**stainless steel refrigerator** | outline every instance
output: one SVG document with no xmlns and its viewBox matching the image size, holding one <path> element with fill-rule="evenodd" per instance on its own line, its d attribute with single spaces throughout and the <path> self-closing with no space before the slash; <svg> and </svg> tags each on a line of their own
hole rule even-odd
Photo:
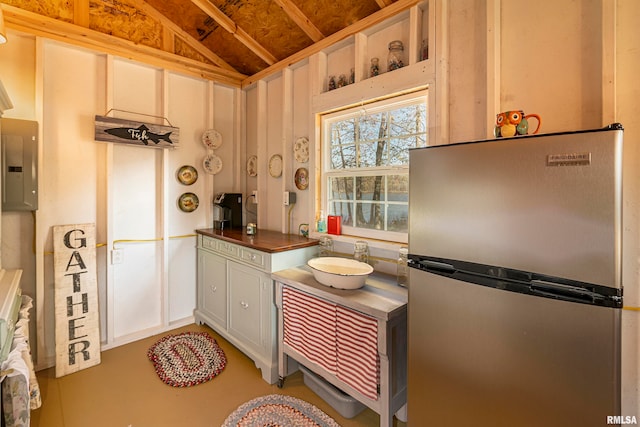
<svg viewBox="0 0 640 427">
<path fill-rule="evenodd" d="M 408 422 L 410 426 L 458 427 L 503 427 L 607 426 L 607 416 L 621 415 L 620 326 L 622 299 L 621 268 L 622 126 L 615 124 L 599 130 L 527 136 L 413 149 L 410 153 L 409 247 L 410 269 L 408 313 Z"/>
</svg>

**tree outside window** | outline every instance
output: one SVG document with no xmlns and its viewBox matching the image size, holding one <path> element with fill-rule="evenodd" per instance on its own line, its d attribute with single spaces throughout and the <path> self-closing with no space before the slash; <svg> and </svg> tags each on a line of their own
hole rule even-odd
<svg viewBox="0 0 640 427">
<path fill-rule="evenodd" d="M 358 236 L 379 238 L 385 240 L 404 241 L 408 230 L 408 183 L 409 149 L 427 146 L 427 99 L 426 92 L 381 101 L 323 116 L 323 139 L 325 156 L 322 181 L 326 184 L 326 205 L 329 214 L 341 216 L 343 232 Z"/>
</svg>

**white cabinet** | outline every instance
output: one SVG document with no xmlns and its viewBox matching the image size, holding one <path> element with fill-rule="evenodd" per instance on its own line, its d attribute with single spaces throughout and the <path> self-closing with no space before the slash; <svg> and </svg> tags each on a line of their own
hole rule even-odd
<svg viewBox="0 0 640 427">
<path fill-rule="evenodd" d="M 265 354 L 270 353 L 271 331 L 269 326 L 273 323 L 271 318 L 273 289 L 273 285 L 270 276 L 255 269 L 229 260 L 228 264 L 229 304 L 229 323 L 228 330 L 231 334 L 256 350 Z"/>
<path fill-rule="evenodd" d="M 19 283 L 22 275 L 22 270 L 10 270 L 0 269 L 0 362 L 5 361 L 12 347 L 13 339 L 22 299 L 22 291 Z"/>
<path fill-rule="evenodd" d="M 198 294 L 197 298 L 198 304 L 198 309 L 205 313 L 216 323 L 225 329 L 227 324 L 227 281 L 226 276 L 227 260 L 221 256 L 215 254 L 205 250 L 198 250 Z"/>
<path fill-rule="evenodd" d="M 280 233 L 262 231 L 262 241 L 257 237 L 252 240 L 261 250 L 217 238 L 212 235 L 204 235 L 198 232 L 198 279 L 197 306 L 193 314 L 197 323 L 205 323 L 252 359 L 261 371 L 263 379 L 271 384 L 277 382 L 278 374 L 276 309 L 274 299 L 274 283 L 270 276 L 271 272 L 280 269 L 303 264 L 317 253 L 316 241 L 307 240 L 299 242 L 295 242 Z M 240 232 L 236 237 L 240 239 L 247 238 Z M 281 239 L 283 246 L 278 246 Z M 267 252 L 270 248 L 275 252 Z"/>
</svg>

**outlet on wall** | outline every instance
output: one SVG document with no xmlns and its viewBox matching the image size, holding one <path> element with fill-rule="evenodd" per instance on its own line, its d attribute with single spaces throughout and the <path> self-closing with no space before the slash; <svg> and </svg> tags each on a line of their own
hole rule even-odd
<svg viewBox="0 0 640 427">
<path fill-rule="evenodd" d="M 123 250 L 121 249 L 115 249 L 111 251 L 111 263 L 114 264 L 121 264 L 123 261 Z"/>
<path fill-rule="evenodd" d="M 258 204 L 258 192 L 257 190 L 253 190 L 252 193 L 252 195 L 254 199 L 254 204 Z"/>
<path fill-rule="evenodd" d="M 284 204 L 285 206 L 289 206 L 291 204 L 295 204 L 296 200 L 296 194 L 292 192 L 286 191 L 284 193 Z"/>
</svg>

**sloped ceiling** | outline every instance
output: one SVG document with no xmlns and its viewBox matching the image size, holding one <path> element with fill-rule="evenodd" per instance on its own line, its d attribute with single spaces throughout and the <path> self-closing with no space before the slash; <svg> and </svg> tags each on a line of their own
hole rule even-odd
<svg viewBox="0 0 640 427">
<path fill-rule="evenodd" d="M 330 35 L 379 10 L 380 6 L 373 0 L 343 0 L 339 2 L 323 0 L 175 0 L 146 0 L 149 4 L 222 59 L 238 72 L 247 75 L 252 75 Z M 293 18 L 299 17 L 300 25 Z"/>
<path fill-rule="evenodd" d="M 368 17 L 384 14 L 385 10 L 398 9 L 411 6 L 416 0 L 159 0 L 20 0 L 1 0 L 8 26 L 40 32 L 52 27 L 52 21 L 78 27 L 132 42 L 136 46 L 143 46 L 186 58 L 229 73 L 240 80 L 257 74 L 303 50 L 320 43 Z M 39 23 L 31 17 L 33 13 L 50 20 Z M 78 32 L 76 38 L 87 37 L 84 33 Z M 31 13 L 26 18 L 22 11 Z"/>
</svg>

